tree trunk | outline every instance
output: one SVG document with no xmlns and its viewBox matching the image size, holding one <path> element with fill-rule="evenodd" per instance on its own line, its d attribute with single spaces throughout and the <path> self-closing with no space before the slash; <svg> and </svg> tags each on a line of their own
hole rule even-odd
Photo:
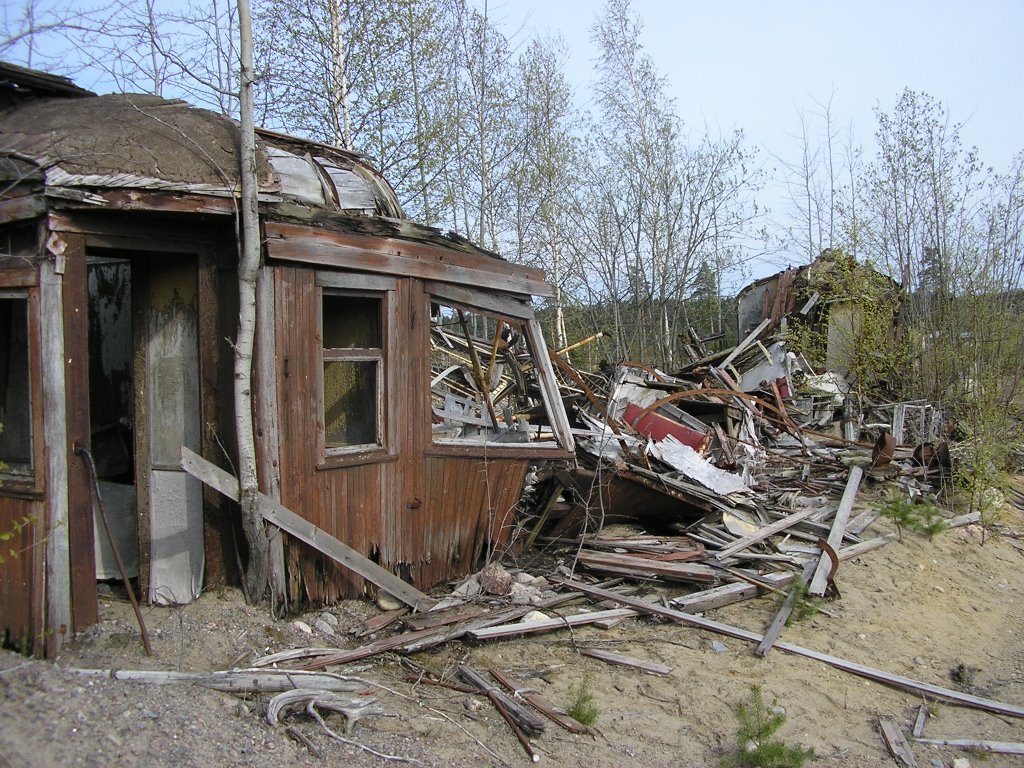
<svg viewBox="0 0 1024 768">
<path fill-rule="evenodd" d="M 239 467 L 240 501 L 243 528 L 249 550 L 245 579 L 246 598 L 251 603 L 260 603 L 266 591 L 268 580 L 269 544 L 258 505 L 258 491 L 252 396 L 252 375 L 256 312 L 256 282 L 260 259 L 260 245 L 257 201 L 256 154 L 252 91 L 253 85 L 252 36 L 248 0 L 238 0 L 240 44 L 240 107 L 241 125 L 240 148 L 241 204 L 240 208 L 241 238 L 238 271 L 239 303 L 239 322 L 235 348 L 234 373 L 234 398 Z"/>
</svg>

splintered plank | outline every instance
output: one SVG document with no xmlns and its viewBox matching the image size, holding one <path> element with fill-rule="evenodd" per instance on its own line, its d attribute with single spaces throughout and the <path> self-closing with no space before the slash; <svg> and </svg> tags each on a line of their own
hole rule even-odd
<svg viewBox="0 0 1024 768">
<path fill-rule="evenodd" d="M 516 679 L 505 673 L 495 669 L 489 669 L 490 674 L 516 697 L 521 697 L 542 714 L 563 728 L 573 733 L 590 733 L 589 729 L 556 707 L 535 690 L 528 688 Z"/>
<path fill-rule="evenodd" d="M 654 576 L 679 581 L 705 583 L 712 583 L 718 580 L 718 574 L 714 569 L 702 564 L 666 561 L 615 553 L 580 552 L 577 557 L 578 561 L 590 569 L 643 577 Z"/>
<path fill-rule="evenodd" d="M 268 521 L 331 558 L 346 568 L 366 579 L 416 610 L 425 611 L 434 605 L 435 601 L 368 558 L 272 499 L 260 493 L 258 499 L 260 513 Z M 182 469 L 236 502 L 239 496 L 239 484 L 235 477 L 204 459 L 182 445 Z"/>
<path fill-rule="evenodd" d="M 893 758 L 901 765 L 911 768 L 918 768 L 918 764 L 910 746 L 896 721 L 891 718 L 883 717 L 879 719 L 880 731 Z"/>
<path fill-rule="evenodd" d="M 581 655 L 591 657 L 612 664 L 637 669 L 649 674 L 667 676 L 672 672 L 672 667 L 640 660 L 627 656 L 595 649 L 580 649 Z"/>
</svg>

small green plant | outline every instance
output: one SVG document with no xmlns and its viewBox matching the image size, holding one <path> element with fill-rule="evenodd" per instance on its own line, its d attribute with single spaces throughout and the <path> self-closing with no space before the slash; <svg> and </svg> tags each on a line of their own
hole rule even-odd
<svg viewBox="0 0 1024 768">
<path fill-rule="evenodd" d="M 939 508 L 928 502 L 915 500 L 897 493 L 890 496 L 886 502 L 879 505 L 878 509 L 883 516 L 889 519 L 896 525 L 898 536 L 902 541 L 902 530 L 907 529 L 928 536 L 929 540 L 947 527 L 946 523 Z"/>
<path fill-rule="evenodd" d="M 0 531 L 0 565 L 4 564 L 9 556 L 12 559 L 18 559 L 21 552 L 26 551 L 23 549 L 17 549 L 9 544 L 20 536 L 22 530 L 34 524 L 37 519 L 33 516 L 27 515 L 17 519 L 13 520 L 7 530 Z"/>
<path fill-rule="evenodd" d="M 795 594 L 795 601 L 791 612 L 786 622 L 787 626 L 793 621 L 800 621 L 811 618 L 818 613 L 823 602 L 822 598 L 810 594 L 808 585 L 802 577 L 798 575 L 792 585 L 792 590 Z"/>
<path fill-rule="evenodd" d="M 779 707 L 766 705 L 760 686 L 751 686 L 750 702 L 739 705 L 735 711 L 740 724 L 737 734 L 739 745 L 739 753 L 726 759 L 723 764 L 731 768 L 802 768 L 806 761 L 815 757 L 813 750 L 789 745 L 772 738 L 785 722 L 785 715 Z"/>
<path fill-rule="evenodd" d="M 568 715 L 584 726 L 589 726 L 595 723 L 600 713 L 599 709 L 596 705 L 593 694 L 589 687 L 590 680 L 589 676 L 585 676 L 572 691 L 572 699 L 567 711 Z"/>
</svg>

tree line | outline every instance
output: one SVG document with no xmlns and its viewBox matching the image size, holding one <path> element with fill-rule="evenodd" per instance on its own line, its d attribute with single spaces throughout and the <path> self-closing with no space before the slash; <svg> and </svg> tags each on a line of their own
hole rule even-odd
<svg viewBox="0 0 1024 768">
<path fill-rule="evenodd" d="M 825 251 L 841 252 L 896 279 L 905 290 L 900 345 L 867 352 L 890 357 L 899 397 L 926 397 L 954 402 L 965 420 L 997 441 L 1009 426 L 984 428 L 1012 410 L 1024 379 L 1024 335 L 1017 306 L 1023 265 L 1024 152 L 1002 170 L 987 167 L 939 98 L 907 88 L 876 112 L 874 142 L 864 147 L 840 130 L 829 99 L 800 114 L 798 157 L 769 178 L 761 158 L 740 130 L 717 135 L 685 125 L 668 93 L 667 81 L 642 44 L 642 23 L 627 0 L 607 0 L 588 27 L 598 55 L 588 92 L 576 93 L 565 75 L 566 45 L 559 37 L 525 37 L 484 0 L 262 0 L 253 3 L 256 121 L 263 126 L 360 151 L 391 180 L 411 218 L 458 232 L 514 261 L 546 268 L 557 296 L 543 310 L 550 342 L 558 349 L 603 329 L 604 339 L 572 354 L 579 365 L 626 358 L 671 368 L 683 362 L 689 329 L 708 337 L 731 327 L 721 280 L 754 258 L 773 252 L 806 264 Z M 238 110 L 237 9 L 230 0 L 174 8 L 154 0 L 123 0 L 113 9 L 70 10 L 51 0 L 6 4 L 0 54 L 7 60 L 73 75 L 99 71 L 116 89 L 180 97 L 232 116 Z M 789 209 L 767 216 L 758 199 L 768 181 L 784 182 Z"/>
</svg>

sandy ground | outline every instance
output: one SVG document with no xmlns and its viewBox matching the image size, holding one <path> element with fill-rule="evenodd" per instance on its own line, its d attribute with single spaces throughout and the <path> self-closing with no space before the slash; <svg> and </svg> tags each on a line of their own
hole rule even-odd
<svg viewBox="0 0 1024 768">
<path fill-rule="evenodd" d="M 573 735 L 552 725 L 533 742 L 543 764 L 600 768 L 631 766 L 716 766 L 737 748 L 735 706 L 749 700 L 750 685 L 762 686 L 766 699 L 784 708 L 788 720 L 779 735 L 784 741 L 815 749 L 814 766 L 895 766 L 878 732 L 878 717 L 890 716 L 910 731 L 920 698 L 778 650 L 759 660 L 749 644 L 671 623 L 631 619 L 609 630 L 591 628 L 473 646 L 457 643 L 411 657 L 417 663 L 448 675 L 457 661 L 513 673 L 557 704 L 567 706 L 574 688 L 585 680 L 600 711 L 593 735 Z M 54 664 L 34 662 L 14 654 L 0 653 L 0 766 L 278 766 L 395 764 L 332 740 L 307 718 L 292 722 L 323 753 L 320 758 L 263 721 L 266 697 L 243 698 L 189 687 L 157 686 L 79 677 L 69 667 L 208 671 L 238 665 L 267 652 L 313 645 L 357 646 L 346 630 L 380 611 L 367 601 L 351 601 L 300 618 L 313 627 L 329 613 L 338 623 L 338 636 L 307 635 L 289 621 L 274 621 L 262 610 L 245 606 L 238 592 L 224 589 L 178 609 L 145 608 L 156 654 L 147 659 L 128 603 L 110 598 L 101 601 L 102 623 L 81 634 Z M 1001 518 L 1007 535 L 982 538 L 978 527 L 948 531 L 931 541 L 915 533 L 842 567 L 836 577 L 843 597 L 827 605 L 827 612 L 786 628 L 783 640 L 920 680 L 1024 706 L 1024 539 L 1024 516 L 1008 507 Z M 360 720 L 349 738 L 373 749 L 433 766 L 522 765 L 530 761 L 487 701 L 445 688 L 412 684 L 395 656 L 381 656 L 370 663 L 335 669 L 387 688 L 375 689 L 386 715 Z M 1024 721 L 951 705 L 937 705 L 925 728 L 925 737 L 1024 742 Z M 764 597 L 708 613 L 709 618 L 762 632 L 776 612 L 776 599 Z M 1023 758 L 916 745 L 918 764 L 951 766 L 955 757 L 992 767 L 1024 764 Z M 578 655 L 582 648 L 600 648 L 673 667 L 668 677 L 653 676 Z M 955 681 L 950 671 L 965 664 L 967 681 Z M 340 715 L 327 720 L 341 734 Z"/>
</svg>

